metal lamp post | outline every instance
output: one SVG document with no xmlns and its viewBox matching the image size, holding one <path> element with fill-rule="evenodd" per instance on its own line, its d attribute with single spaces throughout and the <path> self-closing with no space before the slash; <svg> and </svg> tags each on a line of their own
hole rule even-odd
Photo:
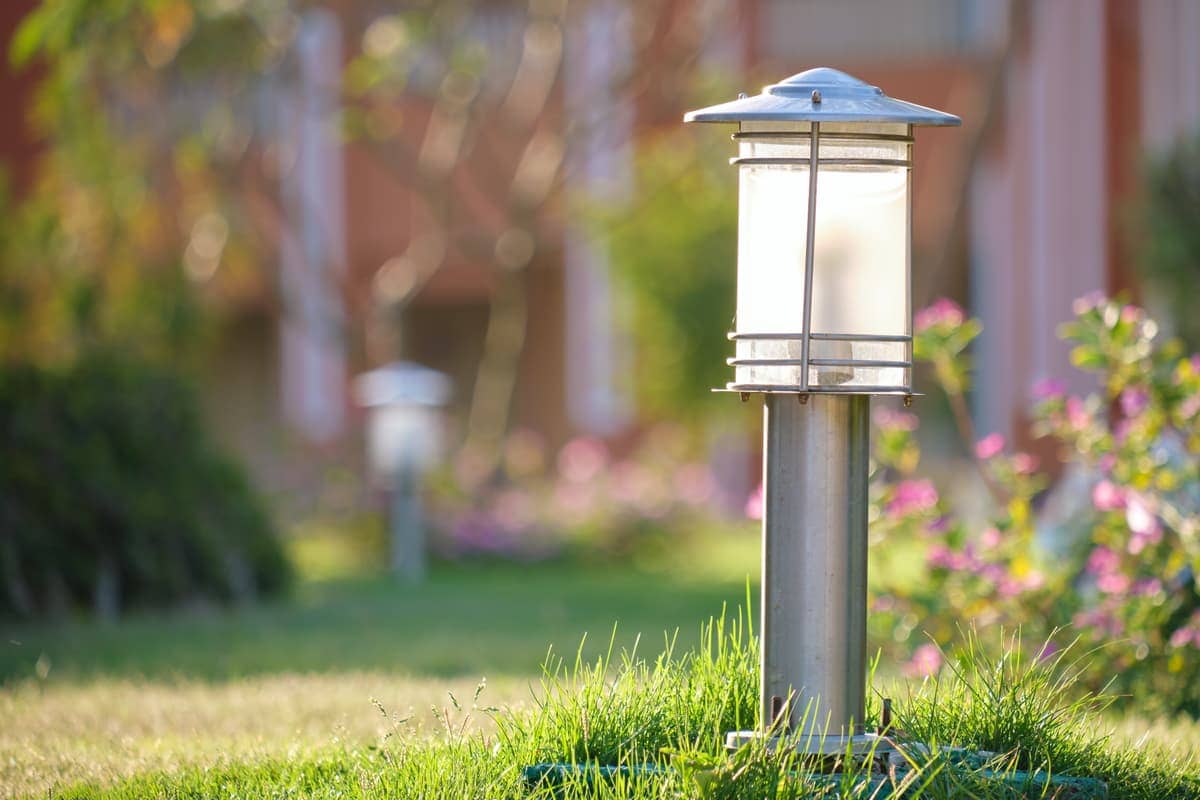
<svg viewBox="0 0 1200 800">
<path fill-rule="evenodd" d="M 356 387 L 359 403 L 368 409 L 367 436 L 368 467 L 375 480 L 388 490 L 391 569 L 401 578 L 414 582 L 424 579 L 427 564 L 424 522 L 419 493 L 421 476 L 436 462 L 441 452 L 441 410 L 449 398 L 451 381 L 444 374 L 414 363 L 396 362 L 357 376 Z"/>
<path fill-rule="evenodd" d="M 734 379 L 725 390 L 765 395 L 761 701 L 763 730 L 729 733 L 729 747 L 755 737 L 796 733 L 795 746 L 809 751 L 844 752 L 847 737 L 861 736 L 865 698 L 869 407 L 871 395 L 911 396 L 911 149 L 915 125 L 959 125 L 955 116 L 888 97 L 877 88 L 834 69 L 817 67 L 765 88 L 761 94 L 687 113 L 684 121 L 737 123 L 739 186 L 739 233 L 736 330 L 732 332 Z"/>
</svg>

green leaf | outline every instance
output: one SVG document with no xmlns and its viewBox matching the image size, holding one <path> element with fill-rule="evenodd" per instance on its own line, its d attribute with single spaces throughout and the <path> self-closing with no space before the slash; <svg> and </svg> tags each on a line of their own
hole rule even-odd
<svg viewBox="0 0 1200 800">
<path fill-rule="evenodd" d="M 1075 367 L 1085 370 L 1103 370 L 1107 364 L 1107 360 L 1104 354 L 1092 348 L 1080 346 L 1072 349 L 1070 356 L 1070 361 Z"/>
<path fill-rule="evenodd" d="M 10 64 L 14 67 L 25 67 L 44 46 L 46 41 L 46 34 L 49 26 L 50 10 L 44 5 L 24 18 L 13 35 L 9 49 L 9 56 Z"/>
</svg>

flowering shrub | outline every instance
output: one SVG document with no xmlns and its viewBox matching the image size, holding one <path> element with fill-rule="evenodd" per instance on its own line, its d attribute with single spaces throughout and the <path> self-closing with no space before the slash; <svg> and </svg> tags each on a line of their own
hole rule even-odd
<svg viewBox="0 0 1200 800">
<path fill-rule="evenodd" d="M 504 456 L 504 481 L 497 485 L 476 486 L 469 453 L 461 454 L 454 473 L 434 482 L 431 513 L 435 529 L 434 545 L 443 557 L 458 559 L 494 557 L 530 561 L 578 556 L 615 558 L 666 545 L 666 537 L 691 522 L 714 516 L 719 502 L 714 479 L 706 464 L 689 461 L 686 435 L 679 429 L 663 426 L 650 431 L 631 455 L 617 458 L 602 440 L 584 436 L 569 441 L 552 459 L 538 433 L 518 430 L 508 438 Z"/>
<path fill-rule="evenodd" d="M 923 558 L 918 577 L 893 581 L 872 600 L 874 632 L 905 645 L 913 629 L 923 629 L 940 642 L 952 640 L 961 624 L 1020 626 L 1031 640 L 1085 638 L 1101 645 L 1090 680 L 1134 695 L 1140 704 L 1200 714 L 1200 595 L 1197 591 L 1200 539 L 1200 356 L 1187 357 L 1176 342 L 1157 343 L 1157 326 L 1138 308 L 1093 294 L 1076 302 L 1074 319 L 1059 330 L 1072 345 L 1072 364 L 1099 377 L 1102 390 L 1083 397 L 1068 394 L 1060 381 L 1046 381 L 1032 388 L 1035 434 L 1056 439 L 1070 468 L 1090 476 L 1085 508 L 1067 525 L 1040 531 L 1034 505 L 1049 484 L 1032 455 L 1010 451 L 1002 436 L 991 433 L 975 442 L 973 456 L 991 493 L 990 523 L 975 531 L 952 516 L 932 483 L 914 475 L 919 458 L 914 415 L 882 409 L 876 416 L 875 470 L 872 491 L 873 539 L 915 542 Z M 939 384 L 954 404 L 969 384 L 969 367 L 962 355 L 981 327 L 945 299 L 916 316 L 915 356 L 932 364 Z M 922 644 L 906 668 L 910 674 L 924 674 L 937 667 Z"/>
</svg>

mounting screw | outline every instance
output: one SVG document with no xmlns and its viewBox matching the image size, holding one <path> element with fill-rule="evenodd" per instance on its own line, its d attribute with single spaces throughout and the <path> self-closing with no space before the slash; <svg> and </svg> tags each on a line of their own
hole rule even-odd
<svg viewBox="0 0 1200 800">
<path fill-rule="evenodd" d="M 797 395 L 799 403 L 802 405 L 807 405 L 809 397 L 807 393 L 802 393 Z"/>
<path fill-rule="evenodd" d="M 821 94 L 819 90 L 814 89 L 811 94 L 811 98 L 813 105 L 822 103 L 822 98 Z"/>
<path fill-rule="evenodd" d="M 913 395 L 905 395 L 903 402 L 904 407 L 907 408 L 911 407 L 913 403 Z"/>
</svg>

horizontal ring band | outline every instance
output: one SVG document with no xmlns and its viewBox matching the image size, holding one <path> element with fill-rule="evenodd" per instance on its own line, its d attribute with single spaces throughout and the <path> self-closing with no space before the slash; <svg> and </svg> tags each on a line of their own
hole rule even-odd
<svg viewBox="0 0 1200 800">
<path fill-rule="evenodd" d="M 840 366 L 851 367 L 884 368 L 902 368 L 907 369 L 912 367 L 912 361 L 841 358 L 809 358 L 809 366 L 830 367 Z M 739 358 L 735 357 L 726 359 L 728 365 L 741 367 L 748 366 L 802 366 L 804 362 L 800 359 L 784 358 Z"/>
<path fill-rule="evenodd" d="M 826 165 L 831 166 L 887 166 L 912 167 L 911 160 L 894 159 L 818 158 L 818 166 Z M 730 159 L 730 164 L 737 165 L 798 165 L 809 166 L 812 160 L 806 158 L 769 157 L 739 157 Z"/>
<path fill-rule="evenodd" d="M 877 342 L 898 342 L 905 343 L 913 341 L 910 335 L 869 334 L 841 334 L 819 333 L 814 332 L 808 337 L 813 340 L 824 341 Z M 727 333 L 727 339 L 732 340 L 801 340 L 805 335 L 801 333 L 745 333 L 736 331 Z"/>
<path fill-rule="evenodd" d="M 746 384 L 728 383 L 723 391 L 752 393 L 754 392 L 771 393 L 820 394 L 858 394 L 910 396 L 914 394 L 908 386 L 870 386 L 847 384 L 835 386 L 803 386 L 796 384 Z"/>
</svg>

